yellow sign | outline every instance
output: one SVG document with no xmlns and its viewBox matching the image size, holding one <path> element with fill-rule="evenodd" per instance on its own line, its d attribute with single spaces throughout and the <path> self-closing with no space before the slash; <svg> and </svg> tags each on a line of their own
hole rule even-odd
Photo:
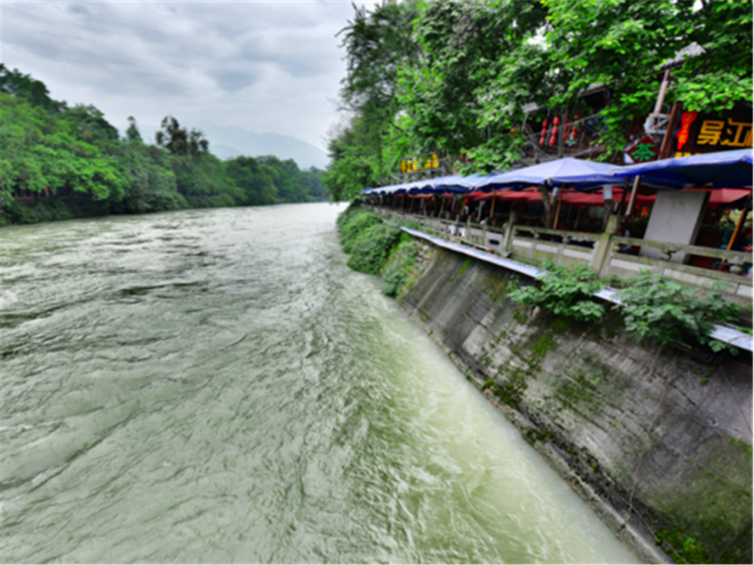
<svg viewBox="0 0 754 565">
<path fill-rule="evenodd" d="M 440 167 L 439 159 L 437 154 L 433 153 L 431 156 L 424 160 L 418 159 L 402 159 L 400 162 L 400 173 L 409 173 L 430 170 L 439 169 Z"/>
<path fill-rule="evenodd" d="M 752 147 L 752 122 L 738 122 L 734 121 L 729 117 L 726 121 L 720 120 L 703 120 L 697 140 L 697 145 L 721 145 L 733 147 Z"/>
</svg>

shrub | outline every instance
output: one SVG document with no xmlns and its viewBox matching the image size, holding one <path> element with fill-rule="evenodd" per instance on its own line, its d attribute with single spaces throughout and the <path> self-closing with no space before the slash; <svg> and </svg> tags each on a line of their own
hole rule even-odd
<svg viewBox="0 0 754 565">
<path fill-rule="evenodd" d="M 399 241 L 403 232 L 397 227 L 377 221 L 378 223 L 371 225 L 355 238 L 350 248 L 351 252 L 351 257 L 348 262 L 348 266 L 357 271 L 370 274 L 378 274 L 390 255 L 391 250 Z"/>
<path fill-rule="evenodd" d="M 722 296 L 720 286 L 705 289 L 693 288 L 677 282 L 665 276 L 653 275 L 645 272 L 631 282 L 630 286 L 617 294 L 627 330 L 635 335 L 641 344 L 646 338 L 662 345 L 679 345 L 690 342 L 708 346 L 715 352 L 727 349 L 734 354 L 739 351 L 734 346 L 709 338 L 716 323 L 732 323 L 738 320 L 738 306 L 725 300 Z"/>
<path fill-rule="evenodd" d="M 411 237 L 404 233 L 401 237 L 402 240 L 391 254 L 390 259 L 383 270 L 382 275 L 385 282 L 382 289 L 382 293 L 389 297 L 395 298 L 400 293 L 407 281 L 410 281 L 409 276 L 416 266 L 416 262 L 419 252 L 419 246 Z"/>
<path fill-rule="evenodd" d="M 597 274 L 585 265 L 579 265 L 571 269 L 548 262 L 543 262 L 540 268 L 546 270 L 547 274 L 538 280 L 539 284 L 519 288 L 509 293 L 509 298 L 518 303 L 530 307 L 538 306 L 548 309 L 557 315 L 566 316 L 581 321 L 595 321 L 602 317 L 605 311 L 604 307 L 593 300 L 593 295 L 604 287 Z"/>
<path fill-rule="evenodd" d="M 363 235 L 368 230 L 374 226 L 382 224 L 381 220 L 375 214 L 365 211 L 360 211 L 352 215 L 340 226 L 340 237 L 344 253 L 351 254 L 357 242 Z"/>
</svg>

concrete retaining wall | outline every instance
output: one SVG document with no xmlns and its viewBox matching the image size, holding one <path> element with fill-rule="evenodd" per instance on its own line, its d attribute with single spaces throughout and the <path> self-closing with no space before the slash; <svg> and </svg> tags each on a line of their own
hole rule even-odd
<svg viewBox="0 0 754 565">
<path fill-rule="evenodd" d="M 639 346 L 622 328 L 620 317 L 608 315 L 600 325 L 577 324 L 541 311 L 528 312 L 505 299 L 512 284 L 532 284 L 529 280 L 501 268 L 441 249 L 434 249 L 421 275 L 401 301 L 411 318 L 431 336 L 554 466 L 598 512 L 610 527 L 649 561 L 668 560 L 655 543 L 655 534 L 676 540 L 676 546 L 700 541 L 712 561 L 752 562 L 752 440 L 749 428 L 752 409 L 752 360 L 749 354 L 723 358 L 721 366 L 695 350 L 661 351 L 649 346 Z"/>
</svg>

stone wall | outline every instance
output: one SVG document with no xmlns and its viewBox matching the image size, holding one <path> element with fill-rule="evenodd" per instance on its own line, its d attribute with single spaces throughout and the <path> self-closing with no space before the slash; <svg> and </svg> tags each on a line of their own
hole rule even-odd
<svg viewBox="0 0 754 565">
<path fill-rule="evenodd" d="M 609 314 L 600 325 L 579 324 L 539 311 L 529 312 L 505 299 L 512 284 L 533 284 L 530 280 L 502 269 L 440 248 L 424 255 L 428 262 L 401 301 L 406 311 L 528 439 L 595 509 L 615 532 L 649 561 L 668 560 L 655 543 L 655 535 L 667 540 L 661 546 L 676 559 L 752 562 L 752 441 L 750 427 L 752 408 L 752 355 L 720 358 L 720 365 L 706 353 L 692 349 L 659 351 L 650 345 L 641 346 L 624 331 L 619 317 Z"/>
</svg>

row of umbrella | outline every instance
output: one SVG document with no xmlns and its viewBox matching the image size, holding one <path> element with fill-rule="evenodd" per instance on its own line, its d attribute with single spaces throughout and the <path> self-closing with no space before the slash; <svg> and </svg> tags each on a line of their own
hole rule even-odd
<svg viewBox="0 0 754 565">
<path fill-rule="evenodd" d="M 588 190 L 601 186 L 626 185 L 640 175 L 642 184 L 662 189 L 680 189 L 692 187 L 721 188 L 752 188 L 752 149 L 743 149 L 662 160 L 622 167 L 572 158 L 560 159 L 520 169 L 512 169 L 498 174 L 462 176 L 454 175 L 364 190 L 362 194 L 367 195 L 408 194 L 412 195 L 435 194 L 464 194 L 505 190 L 518 191 L 526 187 L 539 186 L 566 188 L 578 191 Z"/>
</svg>

